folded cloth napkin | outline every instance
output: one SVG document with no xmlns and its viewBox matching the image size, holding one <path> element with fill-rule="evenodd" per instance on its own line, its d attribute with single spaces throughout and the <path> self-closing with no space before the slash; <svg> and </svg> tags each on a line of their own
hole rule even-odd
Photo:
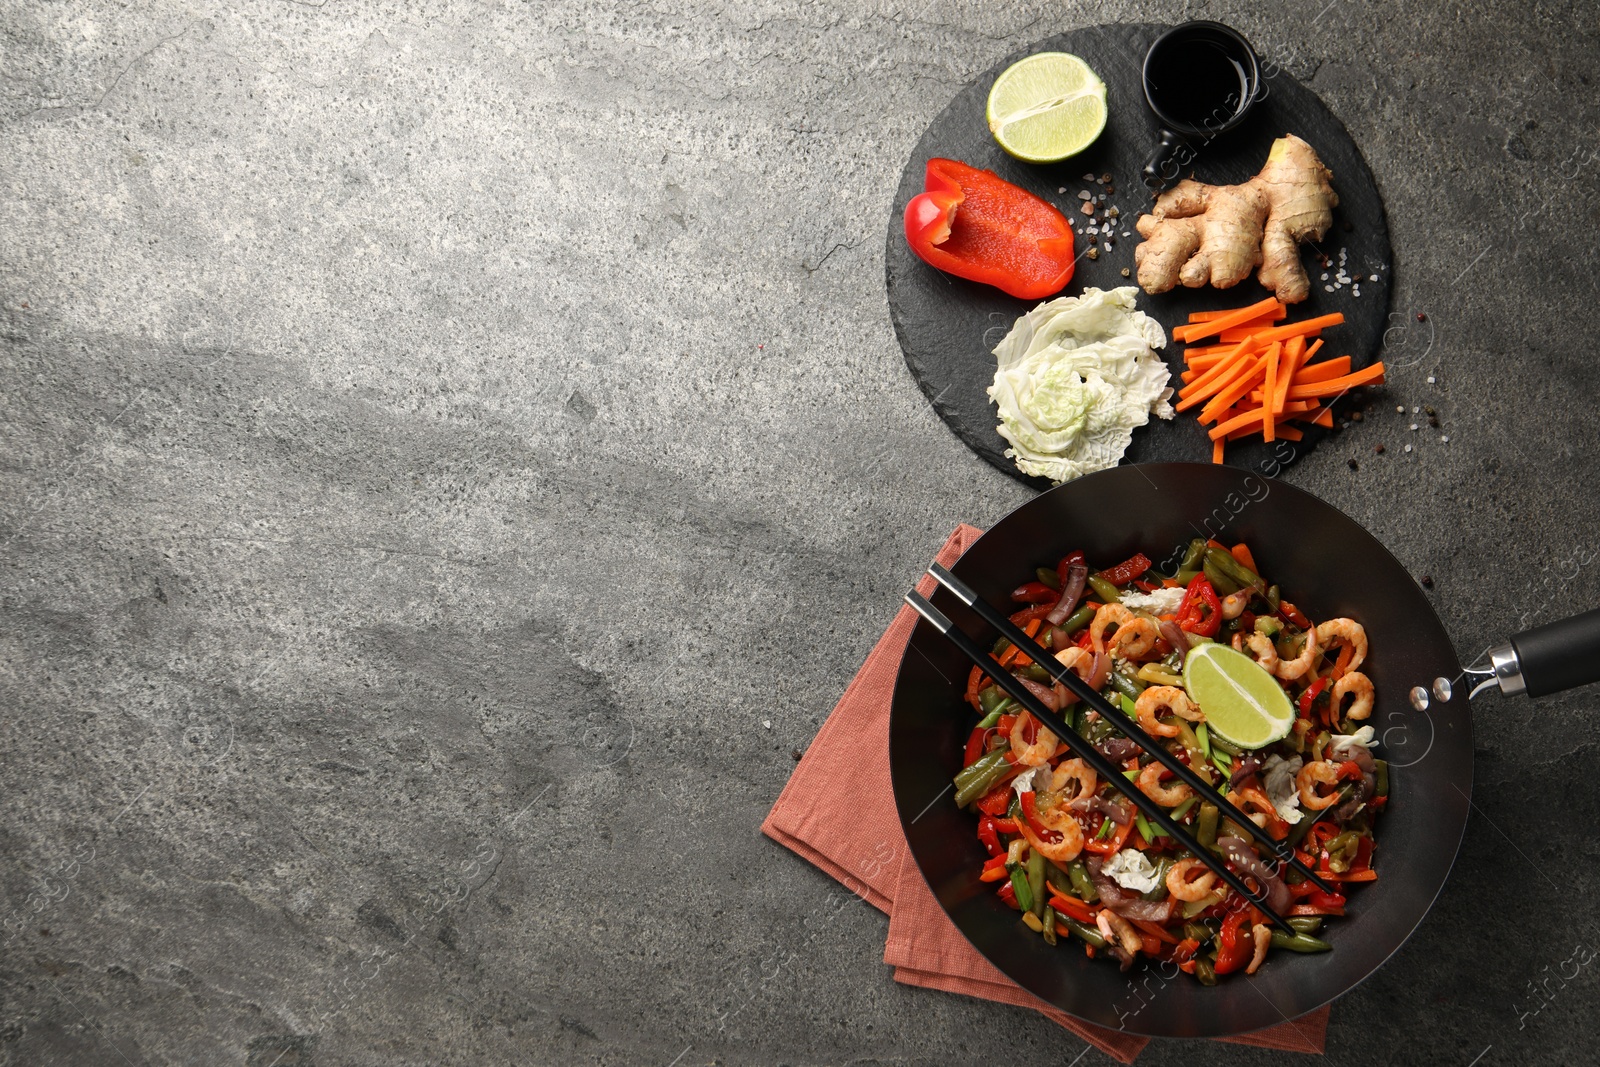
<svg viewBox="0 0 1600 1067">
<path fill-rule="evenodd" d="M 899 982 L 1033 1008 L 1121 1062 L 1131 1063 L 1149 1041 L 1078 1020 L 1047 1004 L 1008 979 L 973 948 L 944 913 L 909 856 L 892 797 L 887 756 L 889 706 L 898 669 L 917 616 L 904 606 L 858 671 L 789 780 L 763 824 L 763 832 L 821 868 L 860 897 L 891 916 L 884 957 Z M 1329 1012 L 1327 1007 L 1268 1030 L 1221 1040 L 1281 1050 L 1322 1053 Z M 983 532 L 964 524 L 955 530 L 935 558 L 951 566 Z M 882 758 L 862 759 L 862 748 L 875 745 Z M 925 576 L 918 589 L 931 594 L 933 581 Z"/>
</svg>

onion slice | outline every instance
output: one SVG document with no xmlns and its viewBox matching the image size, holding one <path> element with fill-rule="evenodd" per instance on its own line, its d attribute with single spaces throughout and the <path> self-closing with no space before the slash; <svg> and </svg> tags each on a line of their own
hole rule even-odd
<svg viewBox="0 0 1600 1067">
<path fill-rule="evenodd" d="M 1216 841 L 1217 846 L 1224 851 L 1228 859 L 1243 873 L 1255 878 L 1266 894 L 1268 907 L 1281 916 L 1286 912 L 1291 900 L 1290 891 L 1280 878 L 1271 872 L 1247 842 L 1239 838 L 1230 836 L 1219 836 Z"/>
<path fill-rule="evenodd" d="M 1073 564 L 1068 568 L 1061 596 L 1056 604 L 1045 617 L 1051 625 L 1060 625 L 1076 608 L 1085 590 L 1088 571 L 1085 564 Z"/>
</svg>

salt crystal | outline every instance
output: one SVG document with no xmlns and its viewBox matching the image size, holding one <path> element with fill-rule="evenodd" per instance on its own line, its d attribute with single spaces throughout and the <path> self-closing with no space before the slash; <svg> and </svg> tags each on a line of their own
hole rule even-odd
<svg viewBox="0 0 1600 1067">
<path fill-rule="evenodd" d="M 1078 197 L 1081 200 L 1087 201 L 1092 199 L 1092 194 L 1087 190 L 1080 190 Z"/>
<path fill-rule="evenodd" d="M 1428 376 L 1427 381 L 1428 384 L 1435 384 L 1436 380 L 1435 376 Z"/>
<path fill-rule="evenodd" d="M 762 726 L 767 729 L 771 729 L 772 725 L 770 720 L 762 720 Z"/>
<path fill-rule="evenodd" d="M 1413 406 L 1412 413 L 1415 414 L 1420 412 L 1420 406 Z"/>
<path fill-rule="evenodd" d="M 1402 406 L 1396 406 L 1397 413 L 1405 413 L 1405 408 Z"/>
<path fill-rule="evenodd" d="M 1319 280 L 1327 281 L 1330 276 L 1326 273 L 1322 273 Z"/>
<path fill-rule="evenodd" d="M 1419 428 L 1418 424 L 1412 423 L 1409 427 L 1410 431 L 1416 432 Z"/>
<path fill-rule="evenodd" d="M 1122 231 L 1120 236 L 1125 238 L 1130 236 L 1130 231 Z"/>
<path fill-rule="evenodd" d="M 1450 439 L 1448 435 L 1442 435 L 1440 439 L 1442 443 L 1448 443 Z"/>
<path fill-rule="evenodd" d="M 1083 176 L 1083 180 L 1088 182 L 1092 182 L 1096 180 L 1096 176 L 1092 173 L 1087 173 Z"/>
<path fill-rule="evenodd" d="M 1058 187 L 1058 194 L 1065 194 L 1067 190 L 1066 191 L 1066 187 Z"/>
<path fill-rule="evenodd" d="M 1334 291 L 1334 287 L 1331 285 L 1325 285 L 1324 288 L 1325 292 L 1329 292 L 1330 293 Z"/>
<path fill-rule="evenodd" d="M 1375 273 L 1369 276 L 1369 281 L 1374 282 L 1378 281 L 1378 277 Z"/>
<path fill-rule="evenodd" d="M 1409 453 L 1413 451 L 1413 445 L 1407 444 L 1404 448 L 1405 452 Z"/>
</svg>

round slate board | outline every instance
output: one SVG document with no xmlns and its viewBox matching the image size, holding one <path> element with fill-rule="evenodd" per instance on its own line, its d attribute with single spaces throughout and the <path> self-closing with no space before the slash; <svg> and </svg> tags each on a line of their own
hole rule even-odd
<svg viewBox="0 0 1600 1067">
<path fill-rule="evenodd" d="M 1119 207 L 1114 246 L 1094 260 L 1080 256 L 1073 280 L 1060 295 L 1074 295 L 1091 286 L 1105 289 L 1134 284 L 1133 250 L 1139 239 L 1133 223 L 1152 203 L 1138 176 L 1158 137 L 1159 126 L 1144 100 L 1140 72 L 1146 50 L 1165 25 L 1108 25 L 1078 29 L 1049 38 L 1007 57 L 960 92 L 926 130 L 905 168 L 889 218 L 886 259 L 888 307 L 909 368 L 939 415 L 968 446 L 993 465 L 1041 489 L 1049 483 L 1022 475 L 1005 456 L 994 407 L 986 395 L 995 367 L 992 349 L 1034 302 L 1018 300 L 991 287 L 955 278 L 925 264 L 910 251 L 902 231 L 905 204 L 923 190 L 927 159 L 943 156 L 988 169 L 1058 206 L 1075 224 L 1084 251 L 1080 190 L 1103 193 L 1104 187 L 1083 177 L 1113 175 L 1104 207 Z M 1344 126 L 1311 91 L 1284 72 L 1264 63 L 1263 94 L 1241 126 L 1202 147 L 1184 174 L 1215 185 L 1241 183 L 1260 171 L 1274 138 L 1292 132 L 1310 143 L 1334 174 L 1333 185 L 1340 200 L 1331 230 L 1317 246 L 1302 245 L 1302 258 L 1312 278 L 1311 296 L 1291 309 L 1292 320 L 1343 311 L 1347 322 L 1326 332 L 1325 356 L 1349 354 L 1356 369 L 1369 363 L 1381 347 L 1389 316 L 1392 255 L 1383 205 L 1370 170 Z M 1109 119 L 1106 129 L 1090 149 L 1059 164 L 1041 166 L 1014 161 L 991 138 L 985 116 L 988 92 L 999 73 L 1028 54 L 1062 50 L 1082 57 L 1108 84 Z M 1168 421 L 1156 419 L 1135 432 L 1125 462 L 1206 460 L 1212 445 L 1191 411 Z M 1140 293 L 1139 305 L 1169 332 L 1192 312 L 1242 306 L 1270 295 L 1253 277 L 1230 290 L 1179 288 L 1156 297 Z M 1228 464 L 1276 474 L 1329 432 L 1308 426 L 1303 443 L 1234 441 L 1225 451 Z M 1348 275 L 1361 281 L 1359 298 L 1349 286 L 1327 293 L 1342 251 Z M 1315 253 L 1318 248 L 1335 261 L 1326 284 Z M 1181 370 L 1181 346 L 1171 343 L 1164 353 L 1170 366 Z"/>
</svg>

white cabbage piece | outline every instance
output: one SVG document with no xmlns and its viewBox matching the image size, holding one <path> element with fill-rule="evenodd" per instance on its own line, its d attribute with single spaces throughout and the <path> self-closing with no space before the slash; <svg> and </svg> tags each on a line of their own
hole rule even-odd
<svg viewBox="0 0 1600 1067">
<path fill-rule="evenodd" d="M 1120 851 L 1104 864 L 1102 872 L 1123 888 L 1138 893 L 1144 893 L 1155 889 L 1160 882 L 1158 870 L 1141 851 L 1129 847 Z"/>
<path fill-rule="evenodd" d="M 1370 749 L 1377 746 L 1374 727 L 1370 725 L 1362 725 L 1351 735 L 1337 734 L 1332 734 L 1329 746 L 1329 751 L 1355 744 L 1362 745 Z"/>
<path fill-rule="evenodd" d="M 1176 613 L 1188 592 L 1182 587 L 1159 589 L 1147 594 L 1133 589 L 1120 595 L 1121 602 L 1131 610 L 1148 612 L 1157 616 Z"/>
<path fill-rule="evenodd" d="M 1287 760 L 1276 754 L 1272 754 L 1267 757 L 1262 770 L 1263 789 L 1280 817 L 1292 825 L 1301 821 L 1303 814 L 1299 809 L 1299 797 L 1296 777 L 1303 765 L 1301 756 L 1294 756 Z"/>
<path fill-rule="evenodd" d="M 1059 483 L 1118 464 L 1131 441 L 1133 429 L 1147 424 L 1150 415 L 1172 419 L 1170 370 L 1154 350 L 1166 346 L 1166 334 L 1155 320 L 1136 309 L 1137 287 L 1126 286 L 1107 291 L 1089 287 L 1078 297 L 1059 297 L 1041 304 L 1020 318 L 994 351 L 998 362 L 994 382 L 987 392 L 1000 417 L 999 433 L 1011 444 L 1006 453 L 1023 472 Z"/>
</svg>

